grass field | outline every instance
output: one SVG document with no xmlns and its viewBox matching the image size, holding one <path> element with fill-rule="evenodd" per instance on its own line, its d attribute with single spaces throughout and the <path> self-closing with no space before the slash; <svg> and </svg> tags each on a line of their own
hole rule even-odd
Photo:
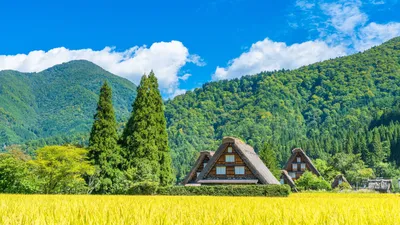
<svg viewBox="0 0 400 225">
<path fill-rule="evenodd" d="M 400 196 L 393 194 L 333 194 L 313 193 L 311 194 L 293 194 L 287 198 L 243 197 L 192 197 L 188 196 L 180 197 L 173 196 L 169 197 L 163 196 L 105 196 L 21 195 L 0 195 L 0 224 L 69 224 L 73 225 L 84 224 L 227 224 L 231 225 L 236 224 L 327 224 L 331 225 L 340 224 L 400 224 Z"/>
</svg>

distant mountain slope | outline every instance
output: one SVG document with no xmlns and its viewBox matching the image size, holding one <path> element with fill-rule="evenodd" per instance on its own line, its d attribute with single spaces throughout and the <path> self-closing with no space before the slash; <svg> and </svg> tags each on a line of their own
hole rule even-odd
<svg viewBox="0 0 400 225">
<path fill-rule="evenodd" d="M 89 132 L 98 99 L 98 93 L 103 82 L 107 80 L 113 88 L 113 101 L 117 116 L 118 121 L 122 123 L 127 120 L 131 109 L 131 105 L 133 100 L 136 95 L 136 86 L 129 81 L 125 79 L 112 74 L 104 70 L 91 62 L 83 61 L 73 61 L 55 66 L 39 73 L 22 73 L 14 71 L 0 71 L 0 144 L 7 144 L 20 143 L 24 141 L 50 137 L 60 135 L 72 135 L 81 132 Z"/>
<path fill-rule="evenodd" d="M 209 149 L 214 150 L 223 136 L 232 135 L 240 138 L 259 149 L 264 142 L 270 141 L 279 149 L 278 156 L 281 162 L 286 160 L 292 147 L 297 146 L 302 147 L 313 157 L 319 157 L 345 149 L 347 137 L 367 128 L 372 120 L 379 118 L 388 110 L 398 106 L 400 98 L 400 38 L 395 38 L 379 46 L 358 54 L 317 63 L 291 71 L 264 72 L 254 76 L 246 76 L 238 79 L 208 83 L 197 89 L 175 98 L 167 103 L 166 112 L 171 150 L 173 150 L 173 159 L 178 171 L 178 178 L 182 178 L 186 174 L 194 160 L 195 153 L 201 150 Z"/>
</svg>

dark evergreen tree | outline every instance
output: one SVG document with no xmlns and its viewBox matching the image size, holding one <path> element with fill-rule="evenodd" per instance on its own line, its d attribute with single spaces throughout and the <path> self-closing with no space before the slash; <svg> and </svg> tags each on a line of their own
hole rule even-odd
<svg viewBox="0 0 400 225">
<path fill-rule="evenodd" d="M 260 152 L 259 153 L 261 159 L 264 163 L 277 179 L 279 179 L 280 175 L 280 171 L 276 155 L 273 145 L 269 142 L 266 143 L 265 142 Z"/>
<path fill-rule="evenodd" d="M 101 193 L 114 192 L 116 188 L 116 183 L 122 172 L 118 168 L 121 161 L 120 150 L 117 144 L 118 137 L 117 132 L 117 127 L 115 115 L 112 103 L 112 91 L 106 81 L 101 89 L 96 113 L 94 117 L 94 121 L 90 135 L 89 142 L 89 151 L 88 155 L 90 160 L 94 163 L 98 171 L 99 181 L 95 188 L 95 192 Z"/>
<path fill-rule="evenodd" d="M 157 147 L 159 156 L 160 172 L 160 185 L 167 185 L 173 184 L 174 180 L 174 174 L 172 168 L 172 161 L 170 151 L 168 144 L 168 138 L 166 121 L 164 111 L 164 106 L 163 102 L 158 86 L 158 82 L 155 75 L 152 70 L 148 78 L 150 85 L 150 92 L 149 94 L 150 102 L 154 106 L 153 111 L 155 119 L 155 143 Z"/>
<path fill-rule="evenodd" d="M 146 159 L 150 162 L 158 162 L 158 151 L 155 138 L 156 134 L 155 126 L 156 122 L 153 106 L 150 100 L 150 82 L 147 76 L 145 74 L 142 78 L 137 90 L 137 96 L 133 104 L 132 114 L 123 132 L 122 140 L 122 144 L 124 148 L 124 155 L 126 159 L 126 166 L 127 168 L 136 166 L 136 160 Z"/>
<path fill-rule="evenodd" d="M 173 183 L 174 177 L 172 167 L 172 162 L 168 145 L 168 137 L 166 129 L 166 122 L 164 114 L 164 107 L 160 92 L 159 93 L 157 79 L 152 71 L 149 76 L 144 75 L 138 88 L 137 93 L 137 97 L 133 105 L 133 111 L 131 116 L 123 133 L 122 141 L 125 151 L 125 155 L 127 162 L 126 168 L 134 168 L 139 166 L 144 167 L 143 163 L 148 164 L 152 169 L 151 173 L 157 175 L 154 180 L 154 176 L 149 176 L 141 174 L 140 177 L 152 177 L 152 180 L 158 182 L 162 185 L 168 185 Z"/>
</svg>

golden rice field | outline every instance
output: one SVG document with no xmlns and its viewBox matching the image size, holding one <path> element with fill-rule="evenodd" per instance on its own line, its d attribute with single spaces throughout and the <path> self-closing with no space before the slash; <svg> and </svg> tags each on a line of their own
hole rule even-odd
<svg viewBox="0 0 400 225">
<path fill-rule="evenodd" d="M 296 224 L 300 225 L 307 224 L 327 224 L 331 225 L 340 224 L 400 224 L 400 195 L 390 194 L 338 194 L 311 193 L 307 194 L 293 194 L 287 198 L 243 197 L 215 197 L 185 196 L 181 197 L 175 196 L 96 196 L 38 195 L 0 195 L 0 224 L 69 224 L 73 225 L 86 224 L 212 224 Z"/>
</svg>

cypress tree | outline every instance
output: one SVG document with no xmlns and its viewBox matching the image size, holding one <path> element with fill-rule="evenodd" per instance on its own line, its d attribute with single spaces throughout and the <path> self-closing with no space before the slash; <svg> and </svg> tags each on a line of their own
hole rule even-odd
<svg viewBox="0 0 400 225">
<path fill-rule="evenodd" d="M 155 124 L 156 128 L 155 129 L 156 132 L 155 137 L 155 143 L 157 147 L 158 151 L 160 168 L 160 184 L 164 186 L 172 184 L 174 181 L 172 166 L 172 161 L 169 147 L 168 146 L 168 141 L 167 126 L 164 111 L 164 106 L 163 102 L 158 86 L 158 82 L 155 75 L 152 70 L 148 77 L 150 85 L 150 94 L 149 92 L 150 102 L 154 105 L 153 111 L 156 123 Z"/>
<path fill-rule="evenodd" d="M 280 176 L 280 171 L 278 165 L 277 156 L 276 158 L 276 153 L 274 150 L 274 148 L 271 143 L 268 142 L 264 144 L 259 154 L 261 159 L 268 168 L 276 178 L 279 178 Z"/>
<path fill-rule="evenodd" d="M 101 88 L 97 107 L 97 111 L 94 117 L 94 121 L 90 135 L 89 142 L 89 148 L 88 157 L 95 165 L 99 171 L 99 184 L 94 191 L 100 193 L 113 192 L 112 188 L 120 174 L 120 170 L 118 168 L 121 158 L 119 148 L 117 144 L 118 137 L 117 132 L 117 125 L 114 111 L 112 103 L 112 91 L 106 81 Z"/>
<path fill-rule="evenodd" d="M 125 155 L 127 162 L 127 167 L 135 166 L 136 159 L 146 159 L 151 162 L 158 161 L 158 151 L 156 143 L 156 133 L 155 128 L 156 121 L 153 106 L 153 104 L 150 99 L 150 82 L 147 75 L 142 76 L 140 84 L 137 89 L 137 96 L 133 104 L 132 114 L 123 132 L 122 143 L 125 148 Z"/>
</svg>

